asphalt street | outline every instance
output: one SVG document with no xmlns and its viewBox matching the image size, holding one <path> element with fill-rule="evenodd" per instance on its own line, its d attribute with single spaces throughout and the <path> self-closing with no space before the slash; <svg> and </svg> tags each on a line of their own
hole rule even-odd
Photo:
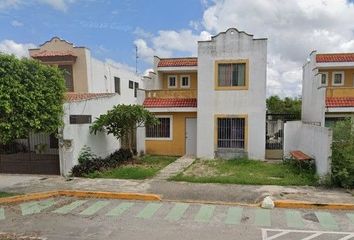
<svg viewBox="0 0 354 240">
<path fill-rule="evenodd" d="M 57 198 L 11 205 L 0 205 L 0 232 L 14 233 L 53 239 L 125 239 L 129 240 L 144 239 L 184 239 L 198 239 L 209 240 L 214 239 L 301 240 L 307 240 L 311 239 L 322 240 L 340 239 L 345 240 L 354 239 L 354 211 L 340 211 L 289 209 L 279 209 L 267 210 L 259 208 L 225 205 L 216 205 L 176 202 L 154 202 L 117 200 L 64 198 Z"/>
</svg>

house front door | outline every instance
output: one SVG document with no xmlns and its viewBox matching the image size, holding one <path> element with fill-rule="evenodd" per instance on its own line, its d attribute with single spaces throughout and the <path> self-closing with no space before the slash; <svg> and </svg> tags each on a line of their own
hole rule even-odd
<svg viewBox="0 0 354 240">
<path fill-rule="evenodd" d="M 197 119 L 195 118 L 186 118 L 186 131 L 185 135 L 186 141 L 186 155 L 196 155 L 197 137 Z"/>
</svg>

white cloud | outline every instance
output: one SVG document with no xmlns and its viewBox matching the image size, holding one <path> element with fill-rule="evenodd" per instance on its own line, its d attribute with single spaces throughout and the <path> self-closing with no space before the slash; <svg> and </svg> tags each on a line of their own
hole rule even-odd
<svg viewBox="0 0 354 240">
<path fill-rule="evenodd" d="M 3 9 L 11 8 L 16 7 L 23 2 L 21 1 L 23 0 L 1 0 L 0 3 L 0 10 Z"/>
<path fill-rule="evenodd" d="M 47 4 L 48 5 L 55 9 L 62 11 L 67 11 L 68 7 L 68 5 L 76 1 L 74 0 L 37 0 L 41 3 Z"/>
<path fill-rule="evenodd" d="M 32 7 L 29 5 L 36 4 L 44 4 L 48 5 L 53 8 L 57 10 L 65 12 L 66 11 L 67 11 L 69 4 L 71 4 L 75 2 L 77 0 L 37 0 L 33 1 L 17 0 L 0 0 L 0 10 L 2 9 L 6 9 L 13 8 L 21 6 L 25 6 Z"/>
<path fill-rule="evenodd" d="M 17 56 L 18 57 L 28 57 L 28 49 L 30 48 L 34 48 L 37 46 L 31 43 L 23 43 L 25 44 L 19 43 L 14 42 L 16 41 L 10 40 L 4 40 L 0 42 L 0 52 L 1 52 L 9 54 L 13 54 Z"/>
<path fill-rule="evenodd" d="M 17 27 L 22 27 L 24 24 L 22 22 L 15 20 L 14 19 L 11 23 L 12 26 Z"/>
</svg>

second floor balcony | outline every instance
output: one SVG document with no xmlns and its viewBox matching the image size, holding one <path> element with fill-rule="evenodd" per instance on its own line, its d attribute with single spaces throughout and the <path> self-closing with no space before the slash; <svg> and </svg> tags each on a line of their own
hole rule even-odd
<svg viewBox="0 0 354 240">
<path fill-rule="evenodd" d="M 148 98 L 197 98 L 197 89 L 161 89 L 159 90 L 146 90 L 145 93 L 145 97 Z"/>
<path fill-rule="evenodd" d="M 354 97 L 354 87 L 328 87 L 326 90 L 326 97 Z"/>
</svg>

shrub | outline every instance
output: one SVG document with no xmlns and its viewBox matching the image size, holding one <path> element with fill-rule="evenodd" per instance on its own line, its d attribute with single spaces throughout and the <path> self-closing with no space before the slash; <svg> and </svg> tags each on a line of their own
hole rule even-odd
<svg viewBox="0 0 354 240">
<path fill-rule="evenodd" d="M 120 149 L 111 154 L 107 158 L 102 158 L 98 157 L 91 152 L 90 148 L 85 146 L 81 151 L 78 161 L 79 161 L 79 164 L 73 167 L 71 171 L 72 176 L 77 177 L 81 177 L 85 175 L 96 171 L 100 171 L 102 169 L 114 168 L 118 166 L 122 163 L 127 161 L 133 157 L 132 152 L 128 149 Z"/>
<path fill-rule="evenodd" d="M 334 126 L 333 129 L 332 157 L 332 179 L 334 184 L 344 187 L 354 187 L 354 134 L 353 121 L 349 118 L 345 120 L 337 122 Z"/>
</svg>

